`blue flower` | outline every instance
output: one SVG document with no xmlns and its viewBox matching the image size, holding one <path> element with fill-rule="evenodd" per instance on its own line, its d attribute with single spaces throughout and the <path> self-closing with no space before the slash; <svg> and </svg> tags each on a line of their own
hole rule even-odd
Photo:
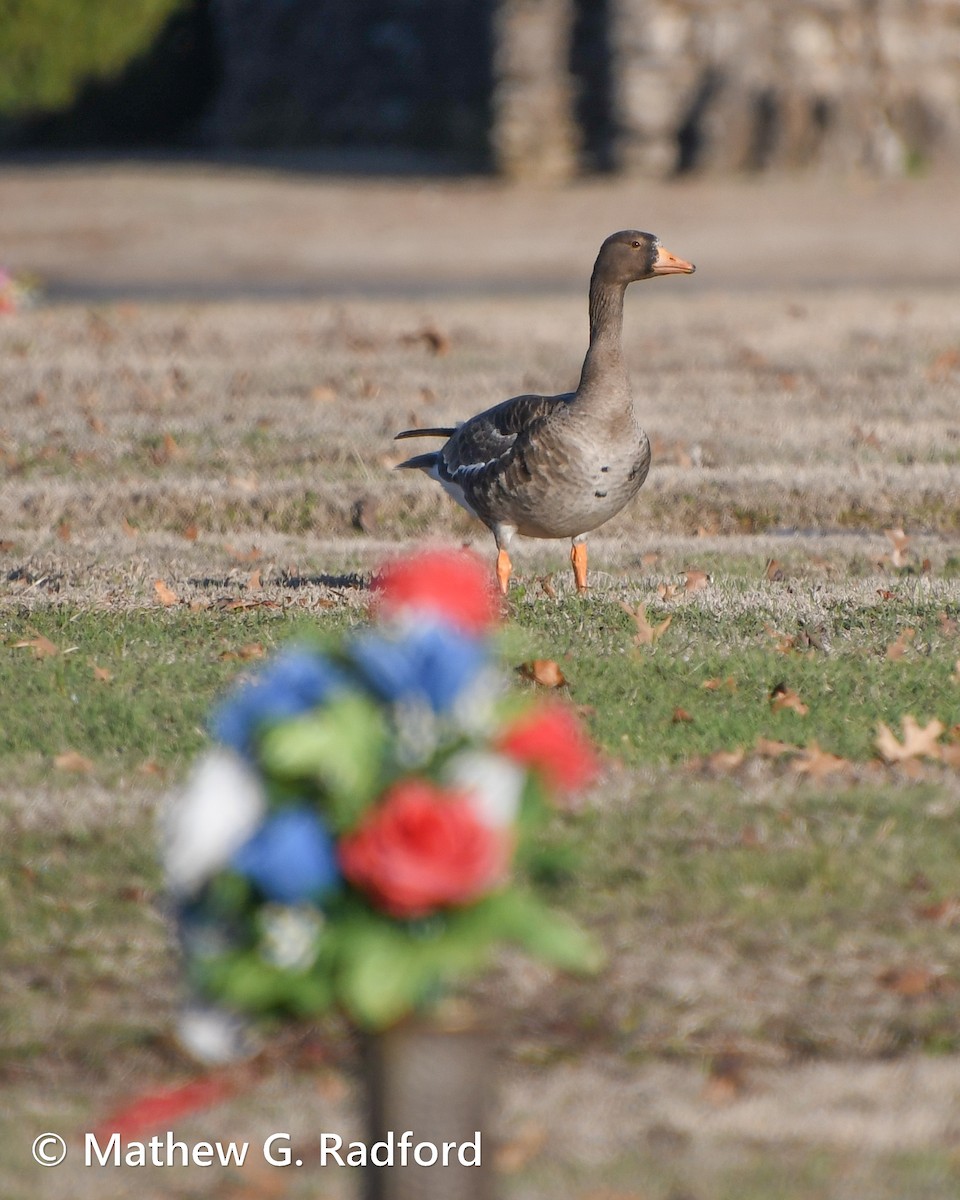
<svg viewBox="0 0 960 1200">
<path fill-rule="evenodd" d="M 464 690 L 476 680 L 486 657 L 482 644 L 441 623 L 405 630 L 401 636 L 389 637 L 374 633 L 362 634 L 355 639 L 350 649 L 351 657 L 371 689 L 386 701 L 422 701 L 437 713 L 448 711 Z"/>
<path fill-rule="evenodd" d="M 261 725 L 276 723 L 309 710 L 323 703 L 330 693 L 345 686 L 347 681 L 337 669 L 319 654 L 305 650 L 290 650 L 279 655 L 253 679 L 242 684 L 229 695 L 214 713 L 211 724 L 213 734 L 220 741 L 248 758 L 252 756 L 255 737 Z"/>
<path fill-rule="evenodd" d="M 233 868 L 253 882 L 266 898 L 284 904 L 292 904 L 320 898 L 339 886 L 340 878 L 334 842 L 329 832 L 316 814 L 305 806 L 279 810 L 268 818 L 253 837 L 238 850 L 232 860 Z"/>
</svg>

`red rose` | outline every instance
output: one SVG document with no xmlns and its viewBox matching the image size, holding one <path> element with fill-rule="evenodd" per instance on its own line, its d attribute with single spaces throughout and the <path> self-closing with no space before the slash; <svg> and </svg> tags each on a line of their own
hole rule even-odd
<svg viewBox="0 0 960 1200">
<path fill-rule="evenodd" d="M 386 795 L 382 804 L 370 812 L 356 830 L 342 838 L 338 849 L 343 875 L 375 904 L 397 918 L 424 916 L 437 908 L 467 904 L 487 892 L 503 877 L 508 859 L 508 845 L 503 836 L 479 820 L 468 798 L 461 793 L 445 791 L 424 780 L 409 780 L 396 785 Z"/>
<path fill-rule="evenodd" d="M 541 774 L 551 789 L 569 792 L 578 790 L 592 783 L 599 771 L 599 760 L 592 743 L 574 713 L 565 705 L 553 703 L 542 705 L 517 719 L 499 739 L 499 747 L 504 753 Z"/>
<path fill-rule="evenodd" d="M 474 634 L 483 632 L 495 622 L 498 616 L 498 605 L 489 573 L 477 557 L 469 553 L 436 549 L 426 551 L 386 564 L 374 581 L 375 598 L 374 605 L 381 614 L 392 615 L 405 610 L 418 610 L 441 617 L 465 632 Z"/>
</svg>

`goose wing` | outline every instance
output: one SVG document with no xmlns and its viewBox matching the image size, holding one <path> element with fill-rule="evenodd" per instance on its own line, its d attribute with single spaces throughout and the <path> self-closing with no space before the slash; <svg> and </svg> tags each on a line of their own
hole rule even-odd
<svg viewBox="0 0 960 1200">
<path fill-rule="evenodd" d="M 573 393 L 547 396 L 529 394 L 511 398 L 461 424 L 438 453 L 440 470 L 451 482 L 476 484 L 483 477 L 500 473 L 507 468 L 515 455 L 535 439 L 544 422 L 573 398 Z"/>
</svg>

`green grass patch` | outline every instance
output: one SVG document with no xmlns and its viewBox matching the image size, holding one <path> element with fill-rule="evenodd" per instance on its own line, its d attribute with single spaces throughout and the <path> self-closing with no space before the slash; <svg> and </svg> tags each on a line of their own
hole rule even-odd
<svg viewBox="0 0 960 1200">
<path fill-rule="evenodd" d="M 235 612 L 165 610 L 113 613 L 50 610 L 0 619 L 0 693 L 5 697 L 0 732 L 0 760 L 10 769 L 74 749 L 108 770 L 134 766 L 148 758 L 162 765 L 186 761 L 206 742 L 206 724 L 213 701 L 239 672 L 255 670 L 259 660 L 236 658 L 245 646 L 258 645 L 268 654 L 283 642 L 334 630 L 357 618 L 350 610 L 333 611 L 322 620 L 260 608 Z M 15 645 L 38 638 L 46 637 L 60 652 L 37 659 L 30 648 Z M 94 668 L 109 672 L 109 680 L 98 680 Z"/>
<path fill-rule="evenodd" d="M 899 731 L 901 717 L 909 712 L 922 722 L 936 716 L 948 726 L 960 720 L 960 689 L 954 679 L 960 640 L 943 630 L 941 603 L 912 600 L 909 581 L 899 602 L 860 604 L 851 601 L 818 607 L 813 617 L 785 619 L 775 605 L 764 611 L 753 604 L 747 585 L 730 584 L 719 602 L 707 592 L 673 607 L 650 604 L 647 617 L 655 626 L 671 615 L 671 624 L 654 646 L 636 646 L 634 623 L 618 602 L 605 598 L 548 600 L 519 597 L 500 642 L 511 666 L 534 656 L 557 659 L 568 679 L 573 700 L 590 708 L 589 724 L 604 749 L 630 763 L 672 764 L 721 749 L 751 748 L 759 736 L 805 746 L 814 740 L 836 754 L 859 761 L 872 757 L 878 721 Z M 253 642 L 269 653 L 281 642 L 310 634 L 332 633 L 359 618 L 355 610 L 332 610 L 320 618 L 262 608 L 237 612 L 166 610 L 114 613 L 53 609 L 0 619 L 0 688 L 7 699 L 0 728 L 0 758 L 11 767 L 72 749 L 107 767 L 129 766 L 150 757 L 163 765 L 193 755 L 203 742 L 205 722 L 213 699 L 239 671 L 256 669 L 256 660 L 237 661 L 236 651 Z M 775 688 L 795 691 L 809 710 L 805 716 L 770 704 Z M 40 660 L 17 642 L 46 636 L 60 652 Z M 902 658 L 892 662 L 885 651 L 908 628 L 915 631 Z M 796 649 L 784 654 L 775 649 L 785 636 L 795 638 Z M 110 673 L 109 681 L 97 680 L 94 667 Z M 703 688 L 711 680 L 723 681 L 715 691 Z M 693 720 L 675 720 L 679 708 Z"/>
<path fill-rule="evenodd" d="M 674 763 L 721 749 L 752 748 L 758 736 L 804 746 L 814 740 L 831 752 L 853 759 L 871 758 L 879 721 L 899 732 L 901 717 L 909 712 L 923 722 L 935 716 L 948 725 L 960 720 L 960 690 L 954 678 L 960 640 L 943 628 L 944 604 L 915 599 L 906 583 L 899 598 L 883 603 L 838 602 L 816 606 L 809 617 L 786 616 L 782 608 L 751 603 L 747 585 L 729 583 L 726 598 L 671 606 L 649 604 L 646 617 L 654 627 L 671 616 L 671 623 L 654 646 L 637 646 L 635 623 L 619 604 L 595 597 L 578 604 L 533 599 L 515 606 L 515 626 L 504 639 L 513 658 L 550 657 L 560 662 L 576 702 L 591 708 L 593 731 L 605 748 L 632 763 Z M 775 690 L 794 690 L 809 710 L 805 716 L 789 708 L 775 711 L 770 700 Z M 903 657 L 888 660 L 887 649 L 912 628 Z M 795 646 L 785 654 L 776 649 L 791 637 Z M 673 715 L 682 708 L 693 720 L 677 721 Z M 722 681 L 714 691 L 704 687 L 709 681 Z"/>
</svg>

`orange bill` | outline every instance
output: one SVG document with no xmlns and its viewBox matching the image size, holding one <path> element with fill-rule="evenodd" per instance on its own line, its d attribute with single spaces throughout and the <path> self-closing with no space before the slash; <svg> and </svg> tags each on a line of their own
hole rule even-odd
<svg viewBox="0 0 960 1200">
<path fill-rule="evenodd" d="M 696 270 L 693 264 L 676 256 L 663 247 L 659 245 L 657 258 L 654 263 L 652 270 L 654 275 L 665 275 L 679 273 L 692 273 Z"/>
</svg>

